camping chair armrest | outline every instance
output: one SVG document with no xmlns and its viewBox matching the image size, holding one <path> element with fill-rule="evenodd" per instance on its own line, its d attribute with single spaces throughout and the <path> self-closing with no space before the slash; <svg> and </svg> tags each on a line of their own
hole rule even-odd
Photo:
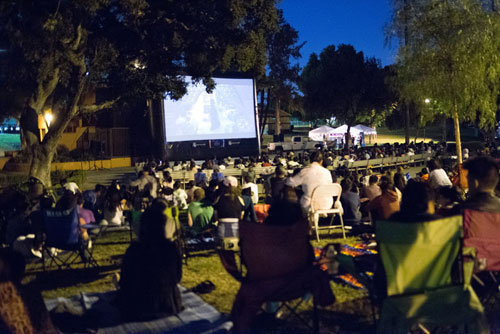
<svg viewBox="0 0 500 334">
<path fill-rule="evenodd" d="M 477 265 L 477 261 L 476 250 L 474 247 L 463 247 L 462 250 L 462 254 L 464 261 L 463 265 L 464 279 L 464 285 L 469 286 L 471 282 L 472 276 L 474 272 Z"/>
</svg>

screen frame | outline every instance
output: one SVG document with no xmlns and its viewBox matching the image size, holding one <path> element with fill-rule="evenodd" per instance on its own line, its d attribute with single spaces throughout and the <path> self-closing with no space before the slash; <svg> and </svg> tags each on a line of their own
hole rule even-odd
<svg viewBox="0 0 500 334">
<path fill-rule="evenodd" d="M 166 145 L 175 143 L 190 142 L 198 142 L 216 140 L 234 141 L 242 139 L 256 139 L 258 142 L 258 151 L 260 156 L 261 150 L 258 110 L 257 100 L 256 81 L 254 77 L 246 75 L 240 74 L 232 74 L 228 75 L 216 75 L 211 78 L 215 80 L 218 79 L 236 79 L 234 80 L 242 79 L 251 80 L 253 89 L 252 90 L 253 98 L 252 100 L 253 104 L 253 108 L 254 136 L 252 137 L 217 138 L 200 138 L 184 140 L 177 140 L 173 141 L 168 139 L 168 133 L 166 121 L 165 101 L 168 97 L 163 97 L 161 101 L 161 108 L 163 128 L 164 132 L 163 135 L 164 141 Z M 183 78 L 192 78 L 192 76 L 188 75 L 184 75 Z M 186 80 L 187 84 L 191 84 L 191 80 Z M 216 90 L 217 86 L 213 89 Z M 197 84 L 203 84 L 202 82 Z"/>
</svg>

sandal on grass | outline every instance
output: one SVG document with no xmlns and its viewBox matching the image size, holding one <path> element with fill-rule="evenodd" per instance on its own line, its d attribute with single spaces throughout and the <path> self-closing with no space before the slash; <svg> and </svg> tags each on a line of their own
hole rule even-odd
<svg viewBox="0 0 500 334">
<path fill-rule="evenodd" d="M 211 281 L 207 280 L 204 281 L 200 283 L 196 286 L 189 290 L 195 293 L 202 294 L 206 294 L 211 292 L 216 289 L 216 287 Z"/>
</svg>

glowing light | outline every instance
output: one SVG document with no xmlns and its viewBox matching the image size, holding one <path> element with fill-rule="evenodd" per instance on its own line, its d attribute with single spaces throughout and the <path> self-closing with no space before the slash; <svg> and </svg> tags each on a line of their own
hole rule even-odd
<svg viewBox="0 0 500 334">
<path fill-rule="evenodd" d="M 46 121 L 48 126 L 50 126 L 51 123 L 53 119 L 53 115 L 49 112 L 46 112 L 44 115 L 45 121 Z"/>
</svg>

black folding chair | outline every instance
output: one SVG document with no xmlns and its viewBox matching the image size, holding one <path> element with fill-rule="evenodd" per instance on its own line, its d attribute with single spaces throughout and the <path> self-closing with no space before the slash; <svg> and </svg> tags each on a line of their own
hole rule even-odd
<svg viewBox="0 0 500 334">
<path fill-rule="evenodd" d="M 319 319 L 316 305 L 326 306 L 334 302 L 334 297 L 329 284 L 327 275 L 310 262 L 311 250 L 309 240 L 307 222 L 298 222 L 291 226 L 273 226 L 244 222 L 239 224 L 240 242 L 238 247 L 234 238 L 224 240 L 219 253 L 223 266 L 233 277 L 242 283 L 232 308 L 232 316 L 236 332 L 245 330 L 265 302 L 277 303 L 276 315 L 285 309 L 283 321 L 293 317 L 299 320 L 314 333 L 319 333 Z M 308 295 L 312 295 L 313 312 L 312 321 L 298 312 L 299 306 L 309 300 Z M 241 257 L 239 265 L 236 257 L 240 253 Z"/>
</svg>

